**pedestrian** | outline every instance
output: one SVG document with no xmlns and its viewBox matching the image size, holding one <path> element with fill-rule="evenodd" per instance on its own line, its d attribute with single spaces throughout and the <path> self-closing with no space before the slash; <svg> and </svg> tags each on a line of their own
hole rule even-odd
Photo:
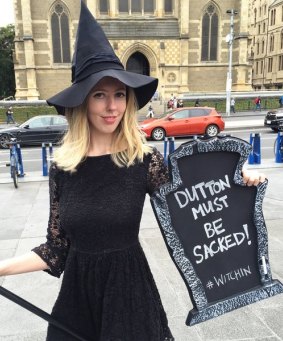
<svg viewBox="0 0 283 341">
<path fill-rule="evenodd" d="M 233 97 L 231 100 L 231 110 L 234 114 L 235 112 L 235 100 Z"/>
<path fill-rule="evenodd" d="M 160 185 L 169 181 L 168 172 L 161 154 L 155 149 L 145 143 L 136 123 L 135 107 L 141 108 L 147 104 L 153 95 L 158 83 L 157 79 L 148 76 L 126 72 L 103 32 L 82 1 L 81 10 L 72 68 L 73 85 L 47 100 L 49 105 L 54 105 L 58 112 L 67 116 L 69 128 L 62 145 L 57 151 L 50 172 L 50 214 L 46 242 L 35 248 L 26 255 L 0 262 L 0 276 L 43 270 L 59 278 L 64 270 L 64 277 L 58 298 L 52 311 L 52 317 L 88 340 L 99 341 L 117 340 L 130 341 L 168 341 L 173 340 L 154 280 L 144 254 L 138 240 L 138 233 L 146 192 L 153 193 Z M 47 341 L 76 341 L 55 327 L 48 325 Z M 252 178 L 244 173 L 244 181 L 250 185 L 265 180 L 257 176 Z"/>
<path fill-rule="evenodd" d="M 200 106 L 200 102 L 199 99 L 196 99 L 195 104 L 195 105 L 193 106 L 198 107 Z"/>
<path fill-rule="evenodd" d="M 176 109 L 177 107 L 177 99 L 174 95 L 173 104 L 173 109 Z"/>
<path fill-rule="evenodd" d="M 15 121 L 13 115 L 13 109 L 11 105 L 6 112 L 6 123 L 9 124 L 10 122 L 14 124 L 15 124 Z"/>
<path fill-rule="evenodd" d="M 255 110 L 257 110 L 261 111 L 261 99 L 258 95 L 258 98 L 257 96 L 254 102 L 255 104 Z"/>
<path fill-rule="evenodd" d="M 183 106 L 183 100 L 182 99 L 178 99 L 177 104 L 177 108 L 182 108 Z"/>
<path fill-rule="evenodd" d="M 283 106 L 283 94 L 279 99 L 279 107 L 282 108 Z"/>
<path fill-rule="evenodd" d="M 148 118 L 153 118 L 154 117 L 154 113 L 151 103 L 148 108 L 148 112 L 146 116 Z"/>
</svg>

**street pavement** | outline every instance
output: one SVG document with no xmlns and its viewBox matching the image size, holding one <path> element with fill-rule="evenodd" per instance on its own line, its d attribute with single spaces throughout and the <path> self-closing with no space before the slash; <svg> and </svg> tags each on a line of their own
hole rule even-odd
<svg viewBox="0 0 283 341">
<path fill-rule="evenodd" d="M 148 196 L 145 202 L 141 224 L 140 241 L 145 252 L 159 290 L 168 317 L 169 323 L 176 341 L 212 341 L 233 340 L 272 341 L 283 340 L 283 294 L 253 304 L 191 327 L 185 326 L 185 321 L 192 306 L 186 287 L 169 255 L 151 208 Z M 8 177 L 0 177 L 0 259 L 21 255 L 45 240 L 49 209 L 48 185 L 47 178 L 35 173 L 23 179 L 16 190 Z M 263 210 L 269 238 L 269 252 L 270 262 L 273 278 L 283 281 L 283 164 L 277 164 L 272 160 L 263 160 L 261 165 L 250 165 L 249 168 L 258 168 L 267 175 L 269 182 L 263 204 Z M 45 341 L 47 323 L 29 312 L 0 296 L 0 341 Z M 55 301 L 62 281 L 43 272 L 32 273 L 0 278 L 0 285 L 10 290 L 44 310 L 50 312 Z M 245 122 L 246 126 L 254 127 L 255 122 L 250 122 L 258 119 L 253 117 Z"/>
</svg>

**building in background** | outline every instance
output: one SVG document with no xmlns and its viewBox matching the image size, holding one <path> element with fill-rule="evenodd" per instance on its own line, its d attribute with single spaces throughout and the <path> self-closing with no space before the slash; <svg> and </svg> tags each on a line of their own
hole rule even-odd
<svg viewBox="0 0 283 341">
<path fill-rule="evenodd" d="M 185 93 L 225 91 L 228 65 L 228 46 L 225 39 L 230 30 L 230 16 L 225 12 L 232 8 L 237 10 L 234 27 L 235 37 L 233 47 L 232 90 L 252 90 L 252 66 L 248 51 L 249 33 L 248 35 L 249 4 L 248 0 L 142 0 L 85 0 L 87 6 L 102 26 L 114 49 L 126 69 L 159 78 L 158 95 L 164 99 L 169 98 L 172 93 L 177 96 Z M 71 59 L 79 16 L 80 0 L 47 0 L 43 1 L 29 0 L 14 0 L 16 34 L 14 59 L 15 65 L 16 99 L 46 99 L 71 84 Z"/>
<path fill-rule="evenodd" d="M 253 65 L 252 80 L 253 88 L 256 90 L 271 89 L 282 89 L 283 85 L 283 0 L 255 0 L 250 1 L 249 12 L 249 30 L 250 34 L 249 43 L 249 56 Z"/>
</svg>

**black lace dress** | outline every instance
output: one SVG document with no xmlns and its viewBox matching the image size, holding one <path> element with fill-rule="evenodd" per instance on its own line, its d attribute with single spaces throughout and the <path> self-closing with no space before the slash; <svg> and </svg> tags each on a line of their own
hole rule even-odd
<svg viewBox="0 0 283 341">
<path fill-rule="evenodd" d="M 63 172 L 53 165 L 50 171 L 50 216 L 46 243 L 32 250 L 48 264 L 49 268 L 48 272 L 58 278 L 64 270 L 64 276 L 60 292 L 52 312 L 55 318 L 90 341 L 158 341 L 173 340 L 155 283 L 138 238 L 141 217 L 146 193 L 150 194 L 163 183 L 168 181 L 168 174 L 161 155 L 156 149 L 152 154 L 146 155 L 143 162 L 130 167 L 119 168 L 113 162 L 110 155 L 88 157 L 79 165 L 76 173 Z M 76 340 L 50 325 L 48 329 L 47 341 Z"/>
</svg>

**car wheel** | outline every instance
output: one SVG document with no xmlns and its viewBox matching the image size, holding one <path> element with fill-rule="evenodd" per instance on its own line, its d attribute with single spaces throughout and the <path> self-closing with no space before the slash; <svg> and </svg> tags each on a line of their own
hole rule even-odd
<svg viewBox="0 0 283 341">
<path fill-rule="evenodd" d="M 5 148 L 5 149 L 9 147 L 8 144 L 10 141 L 10 136 L 7 134 L 3 134 L 1 135 L 0 136 L 0 146 L 1 148 Z"/>
<path fill-rule="evenodd" d="M 219 130 L 218 126 L 213 124 L 211 125 L 210 125 L 206 128 L 206 132 L 205 132 L 207 136 L 212 137 L 216 136 L 218 134 Z"/>
<path fill-rule="evenodd" d="M 152 132 L 152 139 L 156 141 L 159 141 L 164 140 L 165 136 L 166 136 L 165 131 L 163 128 L 155 128 Z"/>
</svg>

